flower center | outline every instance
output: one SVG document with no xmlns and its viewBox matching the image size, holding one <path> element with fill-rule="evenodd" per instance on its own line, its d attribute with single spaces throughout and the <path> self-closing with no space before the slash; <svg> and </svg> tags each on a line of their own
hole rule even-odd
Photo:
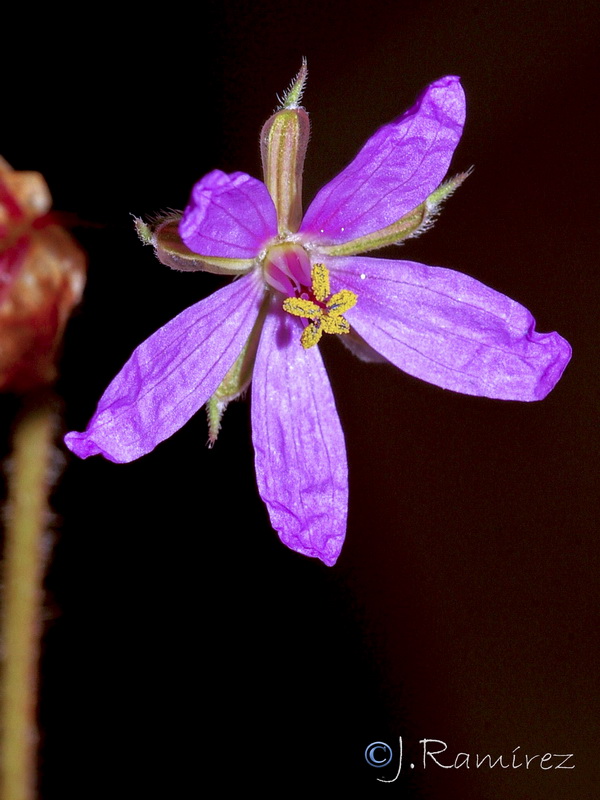
<svg viewBox="0 0 600 800">
<path fill-rule="evenodd" d="M 345 289 L 331 295 L 329 273 L 325 265 L 321 263 L 314 264 L 311 269 L 309 257 L 305 250 L 298 244 L 284 243 L 270 248 L 264 261 L 264 274 L 266 282 L 287 297 L 283 303 L 283 309 L 292 315 L 305 319 L 307 323 L 301 337 L 301 344 L 306 350 L 319 342 L 323 333 L 338 334 L 349 333 L 351 327 L 343 315 L 357 303 L 357 295 Z"/>
<path fill-rule="evenodd" d="M 284 311 L 309 321 L 301 336 L 301 344 L 306 350 L 319 342 L 323 333 L 338 334 L 350 333 L 350 326 L 343 313 L 353 307 L 357 301 L 357 295 L 348 290 L 342 290 L 331 296 L 329 278 L 329 273 L 324 264 L 317 263 L 312 267 L 311 276 L 311 289 L 306 293 L 287 298 L 283 304 Z"/>
<path fill-rule="evenodd" d="M 290 296 L 297 292 L 303 292 L 303 287 L 310 286 L 311 278 L 310 260 L 306 251 L 301 245 L 286 242 L 269 247 L 263 264 L 264 278 L 269 285 L 286 296 Z"/>
</svg>

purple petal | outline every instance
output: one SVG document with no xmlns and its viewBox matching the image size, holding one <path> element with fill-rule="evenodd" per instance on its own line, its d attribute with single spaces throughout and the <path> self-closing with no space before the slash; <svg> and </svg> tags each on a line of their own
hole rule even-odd
<svg viewBox="0 0 600 800">
<path fill-rule="evenodd" d="M 346 287 L 358 295 L 357 305 L 346 314 L 351 325 L 375 349 L 407 373 L 444 388 L 463 393 L 501 399 L 527 401 L 540 400 L 555 386 L 570 358 L 571 347 L 558 333 L 540 334 L 535 331 L 535 320 L 523 306 L 470 277 L 451 270 L 411 262 L 364 258 L 329 258 L 327 263 L 332 273 L 332 292 Z"/>
<path fill-rule="evenodd" d="M 267 241 L 277 234 L 277 221 L 275 208 L 265 184 L 240 171 L 228 175 L 216 169 L 202 178 L 193 188 L 191 197 L 180 224 L 179 230 L 183 241 L 190 250 L 201 255 L 241 259 L 255 257 Z"/>
<path fill-rule="evenodd" d="M 119 463 L 132 461 L 149 452 L 184 425 L 215 391 L 241 351 L 256 319 L 263 292 L 262 284 L 253 273 L 229 285 L 184 311 L 160 329 L 136 349 L 129 360 L 104 393 L 85 433 L 70 432 L 64 441 L 72 451 L 82 458 L 97 454 Z"/>
<path fill-rule="evenodd" d="M 338 558 L 345 535 L 348 497 L 347 466 L 344 438 L 327 375 L 317 346 L 305 351 L 300 344 L 301 322 L 277 308 L 267 316 L 254 368 L 252 396 L 252 422 L 257 481 L 260 494 L 267 507 L 273 527 L 288 547 L 307 556 L 319 558 L 331 567 Z"/>
<path fill-rule="evenodd" d="M 376 231 L 393 223 L 424 201 L 443 180 L 462 132 L 465 115 L 465 97 L 458 77 L 448 76 L 433 83 L 425 90 L 411 109 L 395 121 L 381 128 L 370 138 L 356 157 L 344 170 L 318 193 L 308 209 L 300 230 L 315 235 L 324 243 L 342 243 Z"/>
</svg>

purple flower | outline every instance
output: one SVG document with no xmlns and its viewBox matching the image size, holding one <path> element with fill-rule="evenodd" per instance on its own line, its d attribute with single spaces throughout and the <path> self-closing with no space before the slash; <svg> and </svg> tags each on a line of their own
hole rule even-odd
<svg viewBox="0 0 600 800">
<path fill-rule="evenodd" d="M 458 77 L 448 76 L 430 85 L 407 113 L 377 131 L 348 166 L 319 192 L 301 217 L 301 175 L 308 134 L 308 116 L 299 103 L 306 72 L 305 65 L 278 112 L 265 124 L 261 138 L 265 183 L 242 173 L 211 172 L 197 183 L 182 218 L 168 217 L 152 230 L 142 224 L 139 228 L 163 262 L 180 269 L 199 269 L 241 277 L 180 314 L 139 346 L 104 394 L 85 433 L 68 433 L 66 445 L 82 458 L 99 453 L 116 462 L 127 462 L 146 454 L 181 427 L 204 403 L 208 406 L 211 440 L 215 440 L 224 406 L 252 381 L 252 426 L 258 488 L 281 540 L 294 550 L 333 565 L 340 552 L 346 529 L 348 485 L 344 439 L 327 375 L 316 344 L 323 334 L 337 333 L 364 360 L 387 360 L 406 372 L 441 387 L 468 394 L 520 401 L 540 400 L 556 385 L 570 357 L 570 345 L 556 333 L 537 334 L 533 317 L 524 307 L 464 274 L 414 262 L 363 257 L 358 254 L 410 237 L 426 227 L 440 203 L 464 180 L 464 174 L 442 185 L 463 128 L 466 102 Z"/>
</svg>

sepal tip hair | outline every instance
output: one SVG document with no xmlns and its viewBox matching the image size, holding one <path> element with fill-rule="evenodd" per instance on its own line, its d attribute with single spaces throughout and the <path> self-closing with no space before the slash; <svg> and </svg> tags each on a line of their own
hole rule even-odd
<svg viewBox="0 0 600 800">
<path fill-rule="evenodd" d="M 134 217 L 134 226 L 139 239 L 145 245 L 151 245 L 153 241 L 153 234 L 151 226 L 139 217 Z"/>
<path fill-rule="evenodd" d="M 301 106 L 301 102 L 305 88 L 308 75 L 307 62 L 306 57 L 302 57 L 301 67 L 297 75 L 284 94 L 283 98 L 277 97 L 280 104 L 276 110 L 278 111 L 286 109 L 298 108 Z"/>
</svg>

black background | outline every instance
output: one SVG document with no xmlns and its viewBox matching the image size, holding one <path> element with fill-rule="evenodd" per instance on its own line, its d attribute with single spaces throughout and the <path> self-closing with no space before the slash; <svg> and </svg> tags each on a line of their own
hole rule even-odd
<svg viewBox="0 0 600 800">
<path fill-rule="evenodd" d="M 288 551 L 273 532 L 256 492 L 247 400 L 229 407 L 217 446 L 209 452 L 203 411 L 157 451 L 128 466 L 65 456 L 66 468 L 55 495 L 54 557 L 49 570 L 42 672 L 40 785 L 42 798 L 197 796 L 216 780 L 220 793 L 286 796 L 300 789 L 412 798 L 593 798 L 597 784 L 597 493 L 598 125 L 597 22 L 595 4 L 590 2 L 340 2 L 207 2 L 193 11 L 171 3 L 156 14 L 141 6 L 15 15 L 3 32 L 3 106 L 0 151 L 16 169 L 37 169 L 46 176 L 57 208 L 99 225 L 75 231 L 90 258 L 87 294 L 68 329 L 58 390 L 64 399 L 64 429 L 83 429 L 105 387 L 136 345 L 179 311 L 223 285 L 219 277 L 169 272 L 135 239 L 130 216 L 184 205 L 193 182 L 212 168 L 260 175 L 258 133 L 304 56 L 308 57 L 309 81 L 304 100 L 313 124 L 305 175 L 305 200 L 345 165 L 375 128 L 401 114 L 427 84 L 445 74 L 461 75 L 468 102 L 466 130 L 453 160 L 453 171 L 476 168 L 427 235 L 403 247 L 400 257 L 464 271 L 519 301 L 534 313 L 539 331 L 557 330 L 573 344 L 574 358 L 554 392 L 543 403 L 521 404 L 462 396 L 422 383 L 388 366 L 364 365 L 332 341 L 323 348 L 346 437 L 350 475 L 350 522 L 343 554 L 334 569 Z M 574 753 L 575 769 L 460 769 L 421 765 L 418 742 L 427 737 L 448 743 L 447 764 L 459 753 Z M 363 751 L 374 740 L 396 745 L 401 735 L 407 752 L 401 778 L 388 786 L 376 780 L 396 773 L 367 766 Z M 15 402 L 4 398 L 2 408 L 7 421 Z"/>
</svg>

